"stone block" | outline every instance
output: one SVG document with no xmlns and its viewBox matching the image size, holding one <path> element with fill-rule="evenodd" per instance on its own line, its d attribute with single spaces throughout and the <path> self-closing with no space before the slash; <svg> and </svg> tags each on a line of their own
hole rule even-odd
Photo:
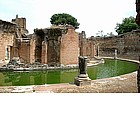
<svg viewBox="0 0 140 140">
<path fill-rule="evenodd" d="M 74 81 L 74 85 L 75 84 L 78 86 L 82 86 L 91 85 L 91 79 L 88 77 L 85 78 L 75 77 Z"/>
</svg>

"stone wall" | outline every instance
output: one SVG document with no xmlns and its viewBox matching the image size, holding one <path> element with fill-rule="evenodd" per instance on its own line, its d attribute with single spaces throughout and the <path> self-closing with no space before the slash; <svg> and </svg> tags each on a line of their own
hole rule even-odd
<svg viewBox="0 0 140 140">
<path fill-rule="evenodd" d="M 74 28 L 71 26 L 55 26 L 57 27 L 53 27 L 44 29 L 35 29 L 34 37 L 35 43 L 35 52 L 34 59 L 36 62 L 40 62 L 44 64 L 48 64 L 48 66 L 60 66 L 61 64 L 65 65 L 78 64 L 79 48 L 79 38 L 78 33 L 76 33 Z M 30 46 L 31 48 L 33 47 L 31 46 Z"/>
<path fill-rule="evenodd" d="M 32 36 L 29 37 L 25 34 L 27 33 L 26 24 L 26 18 L 19 18 L 16 15 L 16 19 L 11 20 L 15 23 L 13 23 L 0 20 L 0 60 L 12 59 L 14 57 L 20 57 L 21 62 L 28 63 L 41 62 L 39 63 L 47 64 L 50 66 L 54 66 L 63 64 L 64 65 L 78 64 L 78 57 L 79 55 L 83 56 L 87 56 L 88 58 L 92 58 L 96 56 L 114 57 L 115 50 L 117 50 L 117 55 L 118 57 L 134 59 L 138 60 L 140 52 L 140 30 L 138 30 L 123 34 L 118 36 L 104 37 L 94 37 L 86 38 L 85 32 L 77 33 L 72 26 L 54 26 L 49 28 L 43 29 L 37 29 Z"/>
<path fill-rule="evenodd" d="M 86 38 L 86 35 L 84 31 L 82 31 L 79 35 L 79 46 L 80 52 L 79 52 L 81 56 L 87 56 L 89 58 L 93 58 L 96 54 L 97 56 L 96 50 L 97 46 L 96 45 L 96 41 L 92 38 Z"/>
<path fill-rule="evenodd" d="M 15 33 L 16 29 L 16 24 L 6 21 L 0 20 L 0 33 L 4 33 L 2 32 L 7 33 Z"/>
<path fill-rule="evenodd" d="M 137 13 L 136 18 L 136 22 L 140 27 L 140 1 L 138 0 L 136 0 L 136 11 Z"/>
<path fill-rule="evenodd" d="M 79 38 L 78 33 L 76 33 L 73 27 L 69 27 L 67 33 L 62 35 L 61 43 L 60 56 L 60 63 L 66 65 L 78 64 L 79 48 Z"/>
<path fill-rule="evenodd" d="M 139 59 L 140 49 L 140 30 L 137 30 L 130 32 L 120 35 L 116 36 L 104 37 L 94 37 L 86 38 L 86 35 L 84 31 L 81 31 L 83 32 L 79 34 L 79 43 L 80 55 L 83 56 L 87 56 L 88 58 L 92 58 L 96 56 L 107 57 L 114 57 L 115 53 L 115 50 L 117 50 L 117 56 L 120 57 L 130 59 L 134 59 L 138 60 Z"/>
<path fill-rule="evenodd" d="M 12 22 L 8 22 L 6 21 L 0 20 L 0 61 L 4 61 L 2 62 L 7 63 L 12 59 L 17 57 L 20 58 L 21 62 L 29 63 L 30 61 L 30 55 L 29 57 L 30 51 L 30 40 L 27 36 L 28 30 L 26 28 L 26 19 L 24 18 L 18 18 L 18 16 L 16 16 L 16 19 L 12 19 Z"/>
<path fill-rule="evenodd" d="M 62 30 L 59 28 L 50 28 L 49 30 L 49 28 L 45 30 L 45 37 L 44 41 L 46 42 L 47 50 L 47 62 L 48 66 L 59 66 L 60 64 L 60 46 L 61 42 Z"/>
<path fill-rule="evenodd" d="M 19 33 L 20 33 L 20 37 L 23 37 L 21 35 L 26 34 L 28 34 L 28 30 L 26 28 L 26 18 L 22 18 L 24 17 L 20 18 L 19 18 L 17 14 L 15 19 L 12 19 L 12 23 L 15 23 L 17 27 Z"/>
<path fill-rule="evenodd" d="M 12 56 L 11 57 L 12 50 L 12 46 L 16 45 L 15 44 L 15 42 L 14 37 L 15 39 L 15 34 L 14 34 L 16 29 L 16 25 L 9 22 L 4 21 L 0 20 L 0 61 L 5 61 L 3 62 L 8 61 L 9 61 Z"/>
<path fill-rule="evenodd" d="M 8 33 L 4 33 L 0 34 L 0 60 L 4 60 L 9 58 L 10 59 L 10 47 L 13 46 L 13 38 L 14 36 L 12 34 Z M 9 57 L 8 56 L 9 54 Z"/>
<path fill-rule="evenodd" d="M 35 62 L 35 52 L 36 42 L 35 38 L 32 38 L 30 41 L 30 62 L 31 64 Z"/>
<path fill-rule="evenodd" d="M 140 0 L 136 0 L 136 11 L 137 13 L 136 18 L 136 22 L 140 27 Z M 139 67 L 137 73 L 137 81 L 138 89 L 138 93 L 140 93 L 140 53 L 139 55 Z M 139 37 L 140 39 L 140 36 Z M 140 40 L 139 39 L 139 41 L 140 41 Z"/>
<path fill-rule="evenodd" d="M 17 57 L 19 57 L 21 62 L 24 63 L 30 63 L 30 41 L 26 42 L 22 42 L 20 47 L 19 48 L 18 52 L 19 50 L 19 56 Z"/>
<path fill-rule="evenodd" d="M 140 49 L 140 30 L 134 30 L 136 31 L 129 32 L 118 36 L 106 37 L 91 37 L 90 39 L 97 43 L 93 43 L 98 45 L 97 46 L 99 47 L 99 56 L 112 57 L 114 57 L 115 50 L 116 48 L 118 57 L 133 59 L 139 60 L 137 59 L 139 59 Z"/>
</svg>

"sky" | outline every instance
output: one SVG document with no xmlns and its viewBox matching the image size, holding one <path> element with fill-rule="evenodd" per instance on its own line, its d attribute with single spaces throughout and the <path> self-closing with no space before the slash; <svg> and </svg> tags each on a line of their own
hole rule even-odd
<svg viewBox="0 0 140 140">
<path fill-rule="evenodd" d="M 127 18 L 131 16 L 135 17 L 136 15 L 135 0 L 82 0 L 69 0 L 71 1 L 65 0 L 0 0 L 0 18 L 1 20 L 10 21 L 15 18 L 18 13 L 19 18 L 20 17 L 25 17 L 26 19 L 27 28 L 29 31 L 29 33 L 33 33 L 34 28 L 46 28 L 51 26 L 50 19 L 53 14 L 62 13 L 66 13 L 71 15 L 77 19 L 77 20 L 80 24 L 79 29 L 75 30 L 78 32 L 85 31 L 87 37 L 94 36 L 96 36 L 98 32 L 103 31 L 104 36 L 108 33 L 112 32 L 113 34 L 117 34 L 115 31 L 116 24 L 122 22 L 123 18 Z"/>
</svg>

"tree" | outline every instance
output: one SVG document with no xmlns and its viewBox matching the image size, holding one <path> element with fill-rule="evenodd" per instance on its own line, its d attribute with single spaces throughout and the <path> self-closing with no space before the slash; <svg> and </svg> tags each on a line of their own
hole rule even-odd
<svg viewBox="0 0 140 140">
<path fill-rule="evenodd" d="M 65 24 L 71 25 L 76 29 L 78 29 L 80 24 L 77 22 L 77 19 L 70 15 L 65 13 L 59 14 L 61 13 L 52 15 L 52 17 L 50 19 L 51 24 L 58 25 L 67 25 Z"/>
<path fill-rule="evenodd" d="M 129 18 L 125 18 L 123 19 L 121 24 L 117 23 L 116 26 L 116 28 L 115 29 L 119 36 L 120 33 L 121 34 L 128 32 L 131 32 L 133 30 L 139 29 L 139 26 L 136 24 L 135 19 L 134 17 L 130 16 Z"/>
<path fill-rule="evenodd" d="M 111 36 L 115 36 L 111 31 L 109 34 L 108 32 L 106 36 L 113 37 Z"/>
<path fill-rule="evenodd" d="M 104 35 L 103 36 L 104 33 L 102 29 L 100 32 L 99 30 L 97 34 L 96 32 L 96 36 L 99 37 L 103 37 Z"/>
</svg>

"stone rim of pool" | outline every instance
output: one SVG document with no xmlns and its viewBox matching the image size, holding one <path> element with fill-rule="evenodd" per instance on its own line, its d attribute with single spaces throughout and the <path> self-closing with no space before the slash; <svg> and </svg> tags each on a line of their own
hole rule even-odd
<svg viewBox="0 0 140 140">
<path fill-rule="evenodd" d="M 118 58 L 116 59 L 118 60 L 129 61 L 130 62 L 137 63 L 138 65 L 139 61 L 126 59 Z M 34 85 L 39 85 L 50 84 L 48 83 L 45 83 L 41 84 L 33 84 L 21 85 L 16 85 L 18 86 L 28 86 L 31 85 L 29 86 Z M 70 83 L 68 82 L 64 82 L 60 83 L 52 83 L 55 84 L 59 84 Z M 114 77 L 110 77 L 100 78 L 102 79 L 109 78 L 118 77 L 116 76 L 112 76 Z M 103 57 L 106 59 L 112 59 L 114 58 L 107 57 Z M 6 85 L 7 86 L 17 86 L 15 85 Z M 1 86 L 5 86 L 5 85 L 1 85 Z M 128 74 L 127 72 L 126 74 Z M 124 73 L 123 75 L 125 75 Z M 119 74 L 118 76 L 120 76 Z M 133 72 L 134 72 L 134 71 L 133 70 Z M 131 72 L 130 71 L 130 73 L 131 73 Z M 78 76 L 78 73 L 77 74 Z M 94 79 L 94 81 L 95 81 L 95 80 Z"/>
</svg>

